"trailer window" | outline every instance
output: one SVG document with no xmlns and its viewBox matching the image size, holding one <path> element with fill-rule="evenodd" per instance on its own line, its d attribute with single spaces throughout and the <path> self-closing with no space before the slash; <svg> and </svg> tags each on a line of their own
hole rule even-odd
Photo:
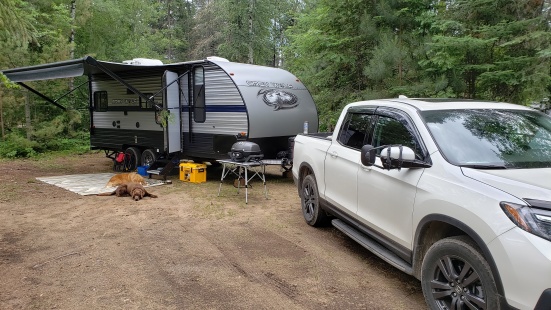
<svg viewBox="0 0 551 310">
<path fill-rule="evenodd" d="M 107 111 L 108 107 L 108 98 L 107 91 L 98 91 L 94 92 L 94 111 L 101 112 Z"/>
<path fill-rule="evenodd" d="M 140 104 L 141 108 L 146 109 L 151 109 L 153 108 L 153 104 L 156 100 L 155 96 L 152 100 L 154 101 L 147 101 L 140 97 Z M 145 93 L 143 94 L 149 98 L 154 95 L 152 94 L 154 93 Z"/>
<path fill-rule="evenodd" d="M 202 123 L 206 120 L 205 97 L 204 67 L 195 67 L 193 77 L 193 107 L 194 121 L 198 123 Z"/>
</svg>

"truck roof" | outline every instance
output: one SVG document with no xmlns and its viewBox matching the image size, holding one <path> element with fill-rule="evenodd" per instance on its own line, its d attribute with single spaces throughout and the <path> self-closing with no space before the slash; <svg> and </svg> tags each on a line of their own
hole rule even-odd
<svg viewBox="0 0 551 310">
<path fill-rule="evenodd" d="M 521 105 L 501 102 L 488 101 L 463 99 L 445 98 L 390 98 L 392 99 L 370 100 L 353 103 L 352 105 L 356 106 L 367 105 L 396 106 L 396 107 L 406 105 L 421 111 L 432 110 L 470 109 L 505 109 L 509 110 L 513 109 L 518 110 L 531 110 L 530 108 Z"/>
</svg>

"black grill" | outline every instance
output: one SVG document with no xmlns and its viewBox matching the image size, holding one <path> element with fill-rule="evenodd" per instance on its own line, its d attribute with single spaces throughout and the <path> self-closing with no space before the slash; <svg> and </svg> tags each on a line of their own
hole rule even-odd
<svg viewBox="0 0 551 310">
<path fill-rule="evenodd" d="M 264 157 L 259 147 L 256 143 L 248 141 L 238 141 L 232 145 L 231 151 L 229 153 L 230 158 L 234 161 L 240 162 L 259 161 Z"/>
</svg>

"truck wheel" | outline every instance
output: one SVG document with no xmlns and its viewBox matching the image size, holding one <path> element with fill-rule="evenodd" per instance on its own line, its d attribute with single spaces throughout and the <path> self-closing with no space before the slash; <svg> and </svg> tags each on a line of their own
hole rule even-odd
<svg viewBox="0 0 551 310">
<path fill-rule="evenodd" d="M 158 157 L 156 152 L 154 150 L 150 149 L 145 149 L 141 155 L 141 166 L 150 166 L 156 161 L 157 157 Z"/>
<path fill-rule="evenodd" d="M 138 148 L 134 147 L 128 147 L 125 151 L 125 170 L 129 171 L 133 171 L 136 170 L 138 165 L 141 158 L 141 152 Z"/>
<path fill-rule="evenodd" d="M 316 181 L 314 175 L 307 175 L 302 182 L 301 189 L 301 205 L 304 218 L 307 223 L 312 226 L 321 226 L 327 223 L 328 219 L 327 215 L 324 210 L 321 209 L 319 202 L 319 196 Z"/>
<path fill-rule="evenodd" d="M 465 236 L 446 238 L 438 241 L 431 246 L 423 259 L 421 279 L 424 297 L 430 309 L 499 309 L 496 284 L 489 266 L 472 241 Z"/>
</svg>

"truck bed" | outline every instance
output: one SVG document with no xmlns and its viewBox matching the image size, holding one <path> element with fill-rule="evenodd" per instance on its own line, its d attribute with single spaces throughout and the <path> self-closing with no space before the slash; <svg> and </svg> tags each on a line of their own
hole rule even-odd
<svg viewBox="0 0 551 310">
<path fill-rule="evenodd" d="M 302 135 L 315 138 L 327 140 L 331 140 L 331 138 L 333 134 L 333 132 L 319 132 L 317 133 L 308 133 L 307 135 L 303 134 L 298 134 L 301 135 Z"/>
</svg>

